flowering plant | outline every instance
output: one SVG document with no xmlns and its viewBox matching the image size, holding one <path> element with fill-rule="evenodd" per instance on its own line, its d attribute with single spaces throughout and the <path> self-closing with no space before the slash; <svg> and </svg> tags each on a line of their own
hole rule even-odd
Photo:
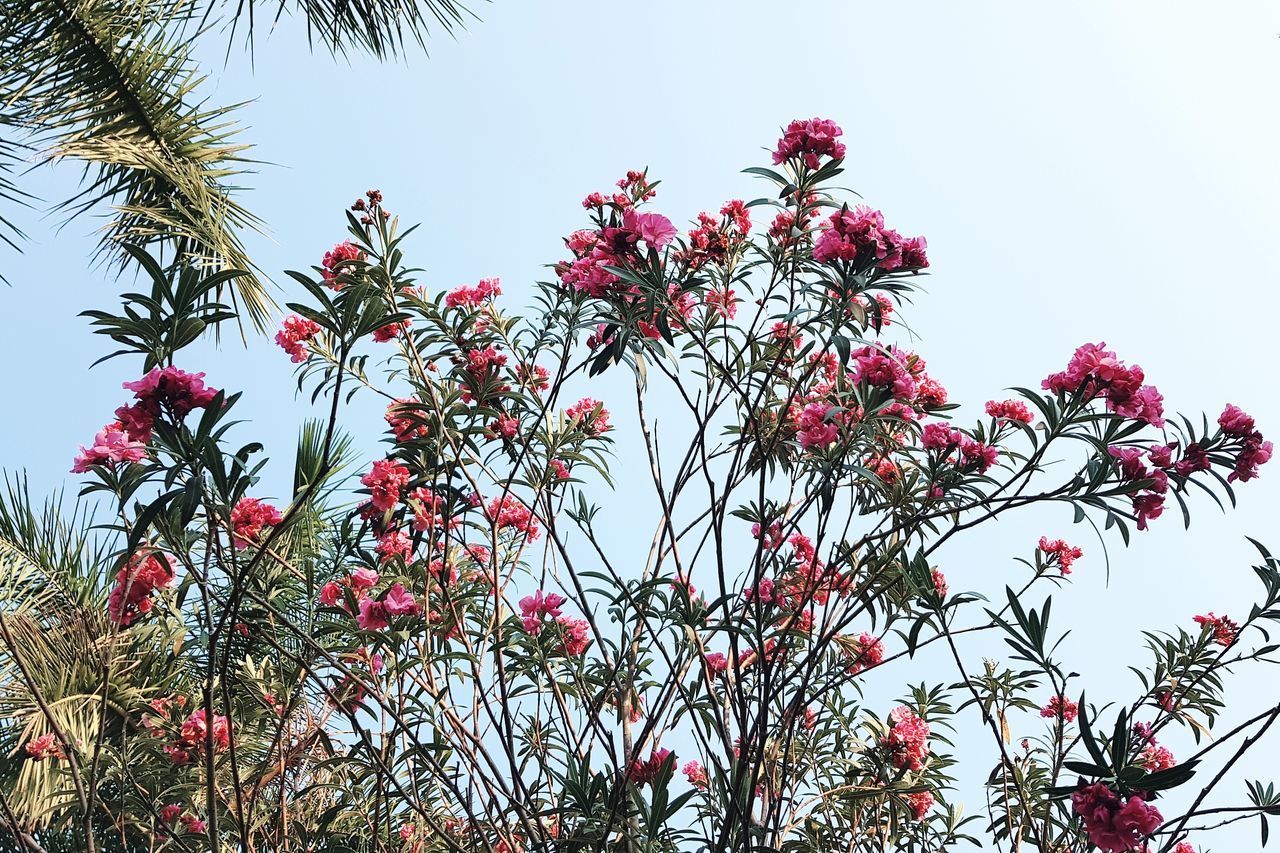
<svg viewBox="0 0 1280 853">
<path fill-rule="evenodd" d="M 1280 718 L 1280 703 L 1209 739 L 1222 712 L 1226 670 L 1269 661 L 1266 626 L 1280 617 L 1280 565 L 1259 545 L 1259 603 L 1239 621 L 1209 613 L 1168 633 L 1148 633 L 1151 657 L 1130 693 L 1089 702 L 1082 678 L 1060 657 L 1051 596 L 1086 554 L 1053 531 L 1009 567 L 1002 601 L 951 589 L 936 552 L 965 531 L 1036 504 L 1060 504 L 1126 541 L 1198 489 L 1216 497 L 1255 477 L 1273 450 L 1246 413 L 1228 405 L 1215 425 L 1170 416 L 1143 371 L 1100 344 L 1083 344 L 1061 371 L 964 421 L 921 356 L 890 340 L 929 263 L 925 239 L 900 235 L 877 209 L 848 205 L 832 187 L 847 150 L 833 121 L 792 121 L 760 177 L 769 197 L 727 202 L 683 231 L 653 207 L 658 181 L 629 171 L 613 192 L 587 195 L 584 219 L 525 318 L 506 313 L 496 278 L 433 293 L 405 263 L 407 233 L 373 190 L 348 211 L 349 234 L 311 273 L 291 272 L 300 292 L 276 338 L 325 416 L 304 426 L 289 494 L 269 496 L 258 443 L 234 444 L 236 395 L 177 365 L 199 333 L 234 316 L 215 296 L 234 273 L 163 267 L 139 252 L 153 292 L 127 296 L 125 313 L 92 312 L 97 329 L 145 360 L 128 398 L 73 463 L 113 522 L 89 528 L 4 510 L 0 525 L 6 539 L 50 542 L 34 572 L 7 579 L 4 735 L 22 760 L 6 765 L 3 821 L 19 844 L 80 843 L 92 849 L 410 850 L 951 850 L 969 842 L 1043 851 L 1205 850 L 1208 815 L 1266 820 L 1280 809 L 1274 787 L 1248 781 L 1246 803 L 1206 806 L 1238 760 Z M 951 739 L 966 721 L 987 733 L 991 758 L 980 814 L 962 814 Z M 876 699 L 871 688 L 927 648 L 944 651 L 955 674 L 942 684 L 895 684 L 898 700 Z M 385 406 L 385 450 L 365 463 L 343 427 L 355 394 Z M 649 541 L 646 551 L 619 547 L 597 503 L 621 497 Z M 76 596 L 35 592 L 73 550 L 81 568 Z M 651 494 L 605 497 L 619 461 L 642 472 Z M 998 635 L 1008 660 L 974 658 L 969 641 Z M 56 635 L 80 665 L 57 677 Z"/>
</svg>

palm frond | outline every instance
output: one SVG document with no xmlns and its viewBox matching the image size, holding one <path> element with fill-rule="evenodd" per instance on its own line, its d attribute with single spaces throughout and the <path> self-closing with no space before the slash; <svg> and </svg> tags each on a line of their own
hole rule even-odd
<svg viewBox="0 0 1280 853">
<path fill-rule="evenodd" d="M 453 0 L 222 0 L 211 5 L 232 6 L 232 28 L 246 20 L 250 40 L 258 23 L 259 9 L 263 7 L 273 27 L 285 14 L 297 14 L 305 19 L 309 36 L 336 54 L 344 54 L 353 49 L 364 51 L 378 58 L 399 56 L 411 45 L 425 48 L 425 39 L 436 26 L 449 35 L 476 16 L 464 4 Z"/>
<path fill-rule="evenodd" d="M 91 536 L 92 514 L 79 502 L 69 513 L 64 512 L 59 498 L 48 499 L 39 508 L 33 503 L 25 477 L 3 477 L 4 488 L 0 495 L 0 607 L 10 613 L 40 610 L 50 606 L 99 608 L 105 600 L 104 579 L 112 544 L 109 538 L 97 539 Z"/>
<path fill-rule="evenodd" d="M 253 270 L 238 234 L 247 228 L 260 229 L 260 221 L 235 200 L 232 179 L 246 169 L 245 146 L 233 141 L 238 129 L 229 117 L 235 106 L 210 106 L 194 96 L 204 78 L 197 75 L 190 57 L 194 0 L 0 0 L 0 92 L 5 92 L 1 120 L 28 134 L 44 160 L 77 159 L 87 167 L 81 192 L 57 206 L 74 217 L 110 201 L 117 212 L 105 230 L 102 248 L 110 252 L 118 243 L 157 244 L 202 263 Z M 272 302 L 258 276 L 245 276 L 237 280 L 238 297 L 255 325 L 263 326 Z"/>
<path fill-rule="evenodd" d="M 9 137 L 13 130 L 3 126 L 3 116 L 0 114 L 0 200 L 6 207 L 15 206 L 29 206 L 32 196 L 20 188 L 12 177 L 14 171 L 22 162 L 22 153 L 26 147 Z M 16 224 L 6 216 L 0 214 L 0 241 L 15 249 L 20 249 L 20 242 L 26 236 Z"/>
</svg>

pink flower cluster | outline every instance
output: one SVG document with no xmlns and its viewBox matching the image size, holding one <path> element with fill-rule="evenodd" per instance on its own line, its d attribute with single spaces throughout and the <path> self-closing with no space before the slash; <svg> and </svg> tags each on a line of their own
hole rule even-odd
<svg viewBox="0 0 1280 853">
<path fill-rule="evenodd" d="M 882 747 L 887 751 L 890 762 L 897 768 L 918 771 L 922 769 L 929 752 L 928 740 L 930 729 L 927 723 L 906 706 L 899 706 L 890 713 L 891 725 L 887 735 L 881 741 Z"/>
<path fill-rule="evenodd" d="M 923 375 L 923 362 L 916 357 L 895 347 L 884 348 L 868 345 L 851 352 L 852 368 L 849 375 L 852 381 L 888 389 L 896 399 L 906 402 L 913 401 L 917 396 L 919 389 L 918 378 Z"/>
<path fill-rule="evenodd" d="M 836 422 L 827 420 L 827 414 L 834 408 L 823 402 L 812 402 L 803 407 L 798 418 L 793 419 L 801 447 L 805 449 L 825 449 L 839 439 L 839 427 Z"/>
<path fill-rule="evenodd" d="M 960 430 L 950 427 L 944 423 L 935 422 L 924 426 L 921 433 L 921 447 L 945 455 L 958 450 L 958 457 L 954 460 L 961 468 L 973 470 L 980 474 L 985 473 L 999 460 L 999 449 L 994 446 L 982 443 Z"/>
<path fill-rule="evenodd" d="M 139 380 L 123 383 L 123 387 L 134 392 L 135 402 L 116 409 L 116 422 L 106 426 L 96 434 L 92 447 L 81 447 L 73 465 L 72 473 L 85 473 L 96 465 L 114 465 L 123 462 L 137 462 L 146 457 L 146 443 L 151 440 L 155 420 L 167 412 L 176 420 L 182 419 L 194 409 L 207 407 L 218 394 L 218 390 L 206 387 L 203 381 L 204 373 L 191 374 L 171 366 L 163 368 L 155 368 Z"/>
<path fill-rule="evenodd" d="M 643 260 L 638 244 L 642 241 L 651 250 L 660 251 L 675 237 L 677 230 L 668 218 L 656 213 L 638 213 L 633 206 L 654 196 L 654 192 L 641 172 L 627 173 L 640 176 L 636 180 L 626 179 L 619 184 L 626 192 L 606 196 L 594 192 L 583 201 L 584 207 L 597 211 L 598 229 L 582 229 L 571 234 L 565 241 L 574 258 L 556 266 L 563 285 L 597 298 L 630 290 L 608 267 L 625 267 Z"/>
<path fill-rule="evenodd" d="M 291 356 L 291 362 L 300 363 L 306 360 L 307 354 L 305 343 L 313 339 L 319 332 L 321 327 L 315 321 L 296 315 L 291 315 L 284 320 L 282 329 L 276 333 L 275 342 Z"/>
<path fill-rule="evenodd" d="M 1078 703 L 1059 695 L 1051 698 L 1048 703 L 1040 710 L 1040 717 L 1048 719 L 1056 719 L 1060 716 L 1067 723 L 1073 722 L 1078 714 Z"/>
<path fill-rule="evenodd" d="M 988 401 L 985 405 L 985 410 L 988 415 L 997 419 L 1026 424 L 1031 424 L 1034 418 L 1028 406 L 1023 402 L 1015 400 L 1007 400 L 1003 401 Z"/>
<path fill-rule="evenodd" d="M 491 279 L 482 279 L 474 286 L 462 285 L 449 292 L 446 296 L 445 301 L 446 308 L 460 308 L 473 309 L 478 307 L 486 301 L 502 294 L 499 278 Z"/>
<path fill-rule="evenodd" d="M 370 490 L 370 504 L 377 510 L 383 512 L 389 511 L 399 502 L 402 490 L 407 486 L 410 480 L 410 473 L 407 467 L 392 459 L 382 459 L 374 462 L 371 471 L 361 477 L 361 483 Z"/>
<path fill-rule="evenodd" d="M 603 404 L 591 398 L 583 398 L 575 404 L 566 409 L 565 415 L 571 420 L 577 421 L 577 427 L 589 436 L 597 437 L 611 429 L 609 411 L 604 408 Z"/>
<path fill-rule="evenodd" d="M 532 636 L 540 633 L 543 627 L 543 617 L 559 618 L 562 614 L 560 606 L 566 602 L 565 598 L 554 592 L 548 593 L 538 590 L 533 594 L 522 598 L 519 603 L 522 616 L 521 620 L 525 631 Z"/>
<path fill-rule="evenodd" d="M 772 156 L 775 165 L 794 159 L 801 160 L 809 169 L 819 169 L 820 157 L 829 157 L 835 160 L 840 160 L 845 156 L 846 146 L 837 140 L 843 133 L 841 128 L 832 121 L 815 117 L 808 120 L 793 120 L 786 128 Z"/>
<path fill-rule="evenodd" d="M 279 525 L 284 518 L 278 509 L 258 498 L 243 497 L 237 502 L 230 515 L 230 519 L 235 545 L 241 548 L 258 543 L 265 529 Z"/>
<path fill-rule="evenodd" d="M 1176 759 L 1172 752 L 1166 747 L 1152 742 L 1145 747 L 1138 760 L 1144 769 L 1152 773 L 1171 768 L 1177 765 Z"/>
<path fill-rule="evenodd" d="M 207 823 L 194 814 L 185 811 L 180 804 L 173 803 L 164 806 L 160 811 L 160 817 L 162 822 L 171 827 L 180 822 L 186 833 L 198 835 L 207 832 Z"/>
<path fill-rule="evenodd" d="M 409 441 L 427 435 L 427 429 L 424 423 L 425 413 L 419 409 L 411 408 L 417 405 L 418 401 L 412 398 L 398 398 L 389 405 L 384 416 L 394 435 L 397 442 Z"/>
<path fill-rule="evenodd" d="M 531 636 L 540 635 L 546 625 L 543 618 L 548 617 L 560 628 L 562 642 L 560 650 L 568 656 L 574 657 L 582 655 L 590 644 L 589 625 L 586 621 L 564 615 L 560 608 L 567 601 L 564 597 L 554 593 L 538 590 L 533 594 L 522 598 L 519 603 L 522 627 Z"/>
<path fill-rule="evenodd" d="M 1143 384 L 1145 376 L 1140 366 L 1129 367 L 1119 360 L 1114 352 L 1105 349 L 1105 343 L 1088 343 L 1077 348 L 1065 371 L 1053 374 L 1043 380 L 1042 387 L 1058 394 L 1082 394 L 1085 399 L 1104 398 L 1109 411 L 1127 418 L 1144 421 L 1158 428 L 1164 425 L 1162 396 L 1154 386 Z"/>
<path fill-rule="evenodd" d="M 345 590 L 350 590 L 357 602 L 364 598 L 366 593 L 379 581 L 378 573 L 369 568 L 359 567 L 351 574 L 336 580 L 331 580 L 323 585 L 319 594 L 319 599 L 322 604 L 331 607 L 339 607 L 344 606 Z"/>
<path fill-rule="evenodd" d="M 906 795 L 905 799 L 912 813 L 913 818 L 918 821 L 923 820 L 929 811 L 935 805 L 935 798 L 932 792 L 925 791 L 915 793 Z"/>
<path fill-rule="evenodd" d="M 355 244 L 348 240 L 336 245 L 324 254 L 321 265 L 322 269 L 322 278 L 337 290 L 341 285 L 333 281 L 339 276 L 351 262 L 363 260 L 365 256 L 363 251 Z"/>
<path fill-rule="evenodd" d="M 1083 556 L 1083 551 L 1078 547 L 1072 546 L 1060 539 L 1051 540 L 1043 535 L 1039 541 L 1038 550 L 1046 555 L 1046 562 L 1050 564 L 1056 561 L 1062 575 L 1070 575 L 1073 562 Z"/>
<path fill-rule="evenodd" d="M 27 756 L 34 761 L 43 761 L 49 759 L 65 760 L 66 756 L 64 751 L 53 732 L 49 732 L 27 742 L 24 746 L 24 751 Z"/>
<path fill-rule="evenodd" d="M 658 748 L 653 751 L 647 760 L 635 759 L 627 770 L 627 780 L 637 786 L 653 783 L 665 763 L 672 754 L 670 749 Z"/>
<path fill-rule="evenodd" d="M 212 734 L 210 735 L 206 711 L 201 707 L 190 714 L 181 725 L 176 742 L 165 746 L 164 750 L 174 764 L 182 765 L 191 762 L 193 753 L 202 752 L 207 738 L 212 737 L 214 753 L 229 748 L 231 740 L 231 731 L 228 717 L 214 714 Z"/>
<path fill-rule="evenodd" d="M 379 327 L 373 331 L 372 338 L 375 342 L 384 343 L 392 340 L 399 335 L 407 331 L 412 325 L 408 319 L 390 323 Z"/>
<path fill-rule="evenodd" d="M 1232 645 L 1238 636 L 1240 628 L 1236 622 L 1227 616 L 1216 616 L 1211 610 L 1207 616 L 1203 615 L 1194 616 L 1194 621 L 1199 625 L 1209 629 L 1215 642 L 1225 647 Z"/>
<path fill-rule="evenodd" d="M 849 675 L 856 675 L 865 670 L 876 666 L 882 663 L 885 657 L 885 649 L 881 639 L 864 631 L 850 646 L 848 653 L 851 659 L 848 668 Z"/>
<path fill-rule="evenodd" d="M 170 555 L 148 550 L 135 553 L 118 572 L 115 583 L 108 600 L 108 616 L 114 623 L 123 627 L 130 625 L 140 616 L 150 612 L 152 608 L 152 595 L 155 590 L 170 587 L 175 577 L 174 568 L 176 560 Z"/>
<path fill-rule="evenodd" d="M 1228 477 L 1229 482 L 1237 481 L 1245 482 L 1258 476 L 1258 467 L 1267 462 L 1273 454 L 1273 442 L 1263 440 L 1262 434 L 1255 429 L 1254 419 L 1237 407 L 1228 403 L 1218 420 L 1219 427 L 1226 436 L 1239 440 L 1233 471 Z"/>
<path fill-rule="evenodd" d="M 929 266 L 926 250 L 927 243 L 924 237 L 904 238 L 894 230 L 886 228 L 882 212 L 863 205 L 859 205 L 851 210 L 846 207 L 832 214 L 823 225 L 813 248 L 813 259 L 820 263 L 855 262 L 868 268 L 873 266 L 885 272 L 923 269 Z"/>
<path fill-rule="evenodd" d="M 1135 794 L 1122 802 L 1118 794 L 1102 783 L 1094 783 L 1077 789 L 1071 796 L 1074 812 L 1082 817 L 1090 841 L 1101 850 L 1111 853 L 1140 850 L 1146 838 L 1162 824 L 1163 819 L 1159 811 Z"/>
<path fill-rule="evenodd" d="M 113 466 L 120 463 L 130 463 L 139 462 L 147 457 L 147 447 L 144 441 L 136 439 L 117 421 L 102 428 L 95 436 L 90 447 L 81 446 L 73 462 L 72 473 L 87 473 L 93 466 L 100 465 Z"/>
<path fill-rule="evenodd" d="M 1133 509 L 1137 518 L 1137 529 L 1147 530 L 1149 521 L 1162 516 L 1165 497 L 1168 487 L 1168 476 L 1164 469 L 1171 464 L 1172 447 L 1168 445 L 1159 445 L 1146 450 L 1135 446 L 1111 447 L 1107 450 L 1116 462 L 1123 480 L 1130 483 L 1150 481 L 1143 489 L 1130 492 Z M 1186 456 L 1192 456 L 1195 445 L 1187 447 Z M 1154 470 L 1147 468 L 1147 460 L 1156 466 Z M 1178 470 L 1182 462 L 1172 467 Z"/>
<path fill-rule="evenodd" d="M 530 508 L 513 495 L 508 494 L 492 500 L 486 508 L 486 515 L 498 530 L 511 529 L 523 534 L 529 543 L 536 541 L 541 533 Z"/>
<path fill-rule="evenodd" d="M 396 582 L 379 599 L 368 595 L 362 597 L 359 603 L 357 618 L 357 625 L 362 630 L 375 631 L 389 628 L 391 618 L 405 615 L 416 616 L 421 613 L 421 607 L 415 600 L 413 594 L 405 589 L 402 583 Z"/>
</svg>

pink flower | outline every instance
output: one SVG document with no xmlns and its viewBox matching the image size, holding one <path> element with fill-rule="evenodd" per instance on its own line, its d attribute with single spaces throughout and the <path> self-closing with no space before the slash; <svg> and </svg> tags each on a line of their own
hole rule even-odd
<svg viewBox="0 0 1280 853">
<path fill-rule="evenodd" d="M 830 215 L 824 224 L 813 248 L 813 259 L 820 263 L 831 263 L 837 261 L 851 262 L 856 260 L 877 261 L 883 260 L 889 256 L 889 244 L 884 235 L 885 225 L 882 213 L 865 205 L 859 205 L 852 210 L 845 208 Z"/>
<path fill-rule="evenodd" d="M 182 725 L 179 734 L 179 745 L 189 750 L 193 749 L 202 750 L 209 735 L 205 710 L 201 708 L 193 712 Z M 214 752 L 229 748 L 231 735 L 228 717 L 215 714 L 212 735 Z"/>
<path fill-rule="evenodd" d="M 116 422 L 103 427 L 95 436 L 91 448 L 81 447 L 73 463 L 72 473 L 87 473 L 93 466 L 100 465 L 114 466 L 115 464 L 140 462 L 147 457 L 147 448 L 145 443 L 134 438 L 120 423 Z"/>
<path fill-rule="evenodd" d="M 795 422 L 801 447 L 807 450 L 813 449 L 824 450 L 839 439 L 839 428 L 837 424 L 826 420 L 826 415 L 833 408 L 822 402 L 814 402 L 806 405 Z"/>
<path fill-rule="evenodd" d="M 623 224 L 624 228 L 639 235 L 651 249 L 659 251 L 677 235 L 677 229 L 667 217 L 657 213 L 638 213 L 629 209 L 624 213 Z"/>
<path fill-rule="evenodd" d="M 960 450 L 963 461 L 966 467 L 971 467 L 979 473 L 984 473 L 995 464 L 999 456 L 998 448 L 988 445 L 965 436 L 961 440 Z"/>
<path fill-rule="evenodd" d="M 401 321 L 388 323 L 374 330 L 372 334 L 372 339 L 376 342 L 382 343 L 390 341 L 396 337 L 409 329 L 411 325 L 410 321 L 406 319 Z"/>
<path fill-rule="evenodd" d="M 446 295 L 445 303 L 447 308 L 477 308 L 485 301 L 502 294 L 500 283 L 498 278 L 483 279 L 475 286 L 461 285 Z"/>
<path fill-rule="evenodd" d="M 1030 424 L 1033 420 L 1033 415 L 1025 403 L 1015 400 L 1007 400 L 1002 402 L 992 401 L 987 402 L 985 408 L 986 413 L 991 417 L 1026 424 Z"/>
<path fill-rule="evenodd" d="M 688 762 L 683 766 L 682 770 L 688 782 L 695 787 L 700 788 L 707 788 L 709 783 L 708 777 L 705 770 L 698 761 L 694 760 Z"/>
<path fill-rule="evenodd" d="M 886 228 L 881 212 L 860 204 L 852 210 L 846 207 L 832 214 L 823 225 L 813 248 L 813 259 L 820 263 L 857 262 L 861 268 L 874 266 L 887 272 L 902 270 L 913 271 L 927 267 L 926 242 L 923 237 L 905 239 L 891 229 Z"/>
<path fill-rule="evenodd" d="M 1062 575 L 1069 575 L 1074 561 L 1082 557 L 1084 552 L 1079 548 L 1069 545 L 1062 540 L 1050 540 L 1043 535 L 1039 541 L 1039 550 L 1048 556 L 1047 563 L 1057 561 Z"/>
<path fill-rule="evenodd" d="M 389 627 L 388 611 L 384 603 L 370 597 L 365 597 L 360 601 L 357 619 L 357 625 L 361 630 L 374 631 L 382 630 Z"/>
<path fill-rule="evenodd" d="M 370 502 L 377 510 L 385 512 L 393 508 L 399 500 L 401 491 L 410 481 L 410 472 L 405 466 L 392 459 L 382 459 L 374 462 L 371 471 L 361 478 L 361 483 L 370 489 Z"/>
<path fill-rule="evenodd" d="M 155 590 L 168 587 L 174 580 L 174 568 L 176 561 L 171 555 L 146 550 L 136 553 L 117 574 L 115 585 L 108 598 L 108 616 L 114 623 L 123 627 L 132 624 L 139 616 L 150 612 L 152 608 L 152 595 Z"/>
<path fill-rule="evenodd" d="M 1255 423 L 1252 417 L 1233 404 L 1227 404 L 1223 412 L 1218 419 L 1218 423 L 1223 432 L 1230 436 L 1245 437 L 1254 431 Z"/>
<path fill-rule="evenodd" d="M 180 820 L 187 832 L 191 834 L 204 834 L 207 830 L 206 822 L 191 814 L 183 814 Z"/>
<path fill-rule="evenodd" d="M 322 259 L 322 278 L 336 289 L 340 286 L 332 281 L 349 266 L 351 261 L 364 260 L 364 252 L 357 246 L 349 240 L 336 245 L 332 249 L 325 253 Z"/>
<path fill-rule="evenodd" d="M 1048 703 L 1040 712 L 1041 717 L 1049 719 L 1056 719 L 1060 716 L 1067 723 L 1073 722 L 1078 714 L 1078 703 L 1059 695 L 1051 698 Z"/>
<path fill-rule="evenodd" d="M 780 164 L 792 159 L 801 159 L 809 169 L 819 169 L 820 162 L 819 158 L 825 156 L 837 160 L 842 159 L 845 155 L 846 147 L 836 139 L 842 135 L 842 129 L 832 121 L 827 119 L 814 118 L 809 120 L 793 120 L 786 128 L 773 153 L 773 164 Z"/>
<path fill-rule="evenodd" d="M 1209 629 L 1213 636 L 1214 641 L 1225 647 L 1232 645 L 1239 633 L 1239 625 L 1227 616 L 1217 617 L 1211 610 L 1207 616 L 1199 615 L 1194 617 L 1194 621 L 1198 624 Z"/>
<path fill-rule="evenodd" d="M 501 414 L 489 426 L 489 434 L 496 438 L 514 439 L 519 433 L 520 427 L 520 423 L 519 419 L 507 414 Z"/>
<path fill-rule="evenodd" d="M 335 581 L 329 581 L 323 585 L 319 594 L 319 600 L 323 605 L 331 607 L 337 607 L 343 598 L 342 586 Z"/>
<path fill-rule="evenodd" d="M 921 364 L 916 356 L 894 348 L 866 346 L 852 352 L 853 368 L 849 377 L 855 382 L 888 389 L 897 400 L 910 403 L 918 393 L 917 378 L 907 364 L 914 362 L 917 367 Z"/>
<path fill-rule="evenodd" d="M 633 785 L 640 786 L 653 782 L 672 753 L 669 749 L 660 748 L 653 751 L 647 761 L 635 760 L 627 770 L 627 778 Z"/>
<path fill-rule="evenodd" d="M 556 623 L 562 631 L 562 641 L 561 652 L 570 657 L 578 657 L 584 654 L 591 641 L 589 633 L 590 626 L 586 620 L 565 616 L 561 616 L 556 619 Z"/>
<path fill-rule="evenodd" d="M 359 567 L 350 575 L 350 586 L 358 592 L 367 591 L 377 584 L 379 577 L 377 572 L 369 568 Z"/>
<path fill-rule="evenodd" d="M 1176 759 L 1170 750 L 1166 747 L 1152 743 L 1147 746 L 1139 758 L 1139 763 L 1149 772 L 1156 772 L 1174 767 L 1177 763 Z"/>
<path fill-rule="evenodd" d="M 1245 482 L 1258 476 L 1258 467 L 1267 462 L 1273 454 L 1273 443 L 1269 441 L 1263 441 L 1261 433 L 1256 431 L 1246 438 L 1236 459 L 1234 471 L 1228 475 L 1228 482 L 1238 481 Z"/>
<path fill-rule="evenodd" d="M 139 380 L 123 383 L 123 387 L 134 392 L 139 405 L 154 418 L 167 410 L 176 419 L 181 419 L 194 409 L 207 407 L 219 393 L 216 389 L 206 387 L 203 381 L 204 373 L 191 374 L 171 366 L 163 368 L 155 368 Z"/>
<path fill-rule="evenodd" d="M 299 363 L 306 360 L 307 352 L 304 343 L 314 338 L 321 328 L 318 324 L 311 320 L 296 315 L 292 315 L 284 320 L 283 327 L 275 336 L 276 343 L 290 355 L 292 362 Z"/>
<path fill-rule="evenodd" d="M 415 600 L 413 594 L 407 591 L 402 584 L 397 582 L 393 584 L 383 597 L 382 602 L 386 613 L 391 616 L 410 615 L 418 615 L 421 611 L 421 607 Z"/>
<path fill-rule="evenodd" d="M 236 546 L 242 548 L 258 542 L 265 527 L 273 527 L 283 520 L 281 513 L 273 506 L 257 498 L 244 497 L 237 502 L 230 515 L 230 521 Z"/>
<path fill-rule="evenodd" d="M 712 674 L 717 675 L 725 673 L 728 668 L 728 659 L 724 654 L 718 653 L 708 653 L 704 655 L 704 662 L 707 668 Z"/>
<path fill-rule="evenodd" d="M 866 669 L 876 666 L 883 662 L 885 654 L 883 643 L 880 639 L 869 633 L 863 632 L 851 646 L 850 653 L 852 660 L 848 667 L 849 673 L 855 675 Z"/>
<path fill-rule="evenodd" d="M 1066 370 L 1052 375 L 1043 380 L 1042 387 L 1058 394 L 1083 394 L 1086 399 L 1105 397 L 1108 410 L 1124 417 L 1146 422 L 1156 427 L 1164 426 L 1162 397 L 1153 386 L 1143 385 L 1144 375 L 1140 366 L 1128 367 L 1116 357 L 1115 353 L 1105 349 L 1105 343 L 1088 343 L 1077 348 Z"/>
<path fill-rule="evenodd" d="M 881 744 L 887 751 L 891 763 L 896 767 L 913 771 L 921 770 L 929 753 L 927 740 L 930 733 L 930 727 L 908 707 L 900 706 L 890 713 L 891 726 L 887 735 L 882 739 Z"/>
<path fill-rule="evenodd" d="M 934 795 L 928 791 L 915 793 L 906 795 L 905 798 L 915 820 L 923 820 L 935 802 Z"/>
<path fill-rule="evenodd" d="M 395 436 L 397 442 L 404 442 L 427 435 L 428 431 L 424 422 L 426 414 L 416 407 L 420 402 L 412 398 L 398 398 L 388 406 L 384 417 Z"/>
<path fill-rule="evenodd" d="M 1078 788 L 1071 796 L 1074 811 L 1083 818 L 1090 842 L 1108 853 L 1121 853 L 1140 849 L 1145 839 L 1162 824 L 1163 819 L 1159 811 L 1134 794 L 1122 805 L 1118 795 L 1101 782 Z"/>
<path fill-rule="evenodd" d="M 725 319 L 732 319 L 736 317 L 737 307 L 739 301 L 734 290 L 730 288 L 720 289 L 712 287 L 704 295 L 705 304 L 711 312 Z"/>
<path fill-rule="evenodd" d="M 531 510 L 514 495 L 507 494 L 490 502 L 486 509 L 486 516 L 494 525 L 497 530 L 511 529 L 523 534 L 527 542 L 536 541 L 541 533 Z"/>
<path fill-rule="evenodd" d="M 176 803 L 165 805 L 160 811 L 160 817 L 163 823 L 171 825 L 176 822 L 183 811 L 182 806 Z"/>
<path fill-rule="evenodd" d="M 382 563 L 387 563 L 398 556 L 407 563 L 411 560 L 413 547 L 411 539 L 402 531 L 396 530 L 385 534 L 379 538 L 375 550 L 380 557 Z"/>
<path fill-rule="evenodd" d="M 937 568 L 933 568 L 931 572 L 931 578 L 933 587 L 935 592 L 939 598 L 945 599 L 949 590 L 947 581 L 943 572 Z"/>
<path fill-rule="evenodd" d="M 611 428 L 609 422 L 610 415 L 603 405 L 591 398 L 583 398 L 574 405 L 568 408 L 565 413 L 568 418 L 577 421 L 578 428 L 590 436 L 600 436 Z"/>
<path fill-rule="evenodd" d="M 947 451 L 960 445 L 965 436 L 960 430 L 949 427 L 946 423 L 928 423 L 923 427 L 921 437 L 921 446 L 927 450 Z"/>
<path fill-rule="evenodd" d="M 522 623 L 527 633 L 535 635 L 541 632 L 543 616 L 558 618 L 563 614 L 559 607 L 567 601 L 564 597 L 553 592 L 547 593 L 539 590 L 533 594 L 526 596 L 519 601 L 519 605 L 522 616 Z"/>
<path fill-rule="evenodd" d="M 54 732 L 49 732 L 27 742 L 24 746 L 25 754 L 34 761 L 43 761 L 47 759 L 65 759 L 66 757 L 61 745 L 57 741 Z"/>
</svg>

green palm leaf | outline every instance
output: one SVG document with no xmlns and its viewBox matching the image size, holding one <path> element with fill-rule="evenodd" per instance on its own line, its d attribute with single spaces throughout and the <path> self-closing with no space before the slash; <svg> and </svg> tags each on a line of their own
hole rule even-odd
<svg viewBox="0 0 1280 853">
<path fill-rule="evenodd" d="M 231 180 L 245 169 L 244 146 L 233 142 L 237 129 L 229 117 L 235 106 L 209 106 L 194 96 L 201 81 L 189 56 L 194 7 L 190 0 L 0 0 L 0 92 L 4 92 L 1 121 L 24 132 L 46 162 L 73 157 L 87 166 L 81 192 L 57 205 L 74 217 L 109 201 L 117 211 L 103 234 L 102 249 L 115 254 L 119 243 L 156 244 L 205 264 L 253 269 L 238 235 L 244 228 L 260 228 L 259 220 L 234 200 Z M 247 276 L 237 280 L 238 295 L 251 319 L 261 327 L 272 303 L 259 277 Z"/>
</svg>

